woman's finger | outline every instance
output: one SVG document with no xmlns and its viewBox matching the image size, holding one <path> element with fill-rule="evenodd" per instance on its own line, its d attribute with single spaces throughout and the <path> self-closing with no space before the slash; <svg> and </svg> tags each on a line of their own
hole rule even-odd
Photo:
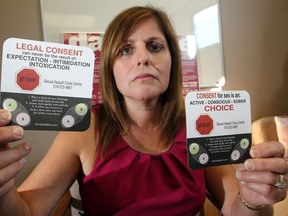
<svg viewBox="0 0 288 216">
<path fill-rule="evenodd" d="M 31 151 L 31 147 L 29 144 L 25 143 L 19 145 L 9 149 L 0 151 L 0 169 L 4 169 L 5 168 L 11 164 L 17 162 L 23 162 L 23 158 L 28 155 Z"/>
<path fill-rule="evenodd" d="M 241 193 L 245 198 L 246 201 L 252 203 L 256 205 L 263 205 L 265 202 L 266 206 L 267 204 L 271 205 L 277 202 L 281 201 L 286 198 L 287 192 L 287 190 L 282 190 L 280 193 L 279 190 L 274 185 L 257 183 L 252 182 L 240 181 L 239 188 Z"/>
<path fill-rule="evenodd" d="M 284 174 L 288 172 L 288 165 L 285 159 L 284 158 L 276 157 L 274 158 L 261 158 L 251 159 L 247 159 L 244 163 L 245 170 L 252 171 L 268 171 L 275 172 L 279 173 Z"/>
<path fill-rule="evenodd" d="M 1 149 L 2 145 L 5 145 L 5 143 L 10 142 L 16 141 L 22 139 L 24 135 L 24 129 L 19 126 L 2 126 L 4 127 L 0 127 L 0 147 Z"/>
<path fill-rule="evenodd" d="M 20 172 L 24 165 L 25 161 L 25 159 L 24 158 L 20 159 L 20 160 L 10 164 L 9 165 L 5 167 L 0 170 L 0 188 L 3 187 L 10 181 Z"/>
<path fill-rule="evenodd" d="M 253 172 L 243 170 L 239 171 L 241 170 L 237 171 L 236 176 L 239 181 L 251 182 L 256 183 L 267 184 L 272 185 L 276 183 L 278 177 L 275 173 L 263 171 Z"/>
<path fill-rule="evenodd" d="M 9 123 L 10 122 L 12 117 L 10 112 L 7 111 L 3 109 L 0 109 L 0 126 L 3 126 Z"/>
<path fill-rule="evenodd" d="M 279 142 L 273 141 L 269 142 L 268 142 L 255 145 L 251 148 L 250 153 L 251 157 L 254 158 L 261 158 L 278 157 L 284 157 L 285 153 L 285 149 L 284 145 Z"/>
</svg>

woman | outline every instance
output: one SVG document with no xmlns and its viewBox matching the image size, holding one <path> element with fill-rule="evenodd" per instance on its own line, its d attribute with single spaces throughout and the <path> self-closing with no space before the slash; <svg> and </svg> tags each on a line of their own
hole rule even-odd
<svg viewBox="0 0 288 216">
<path fill-rule="evenodd" d="M 85 215 L 197 215 L 203 207 L 207 190 L 217 200 L 223 215 L 272 215 L 272 204 L 286 198 L 287 186 L 280 187 L 275 185 L 280 175 L 286 182 L 288 178 L 288 166 L 284 159 L 285 149 L 279 142 L 259 144 L 251 150 L 252 159 L 247 160 L 243 165 L 237 165 L 237 173 L 231 165 L 195 170 L 189 169 L 187 163 L 184 105 L 181 94 L 181 73 L 180 54 L 175 33 L 165 13 L 152 7 L 133 7 L 119 14 L 106 29 L 101 52 L 100 81 L 103 104 L 94 107 L 90 127 L 86 132 L 59 132 L 48 153 L 17 191 L 13 184 L 13 179 L 25 164 L 23 158 L 31 152 L 31 147 L 27 144 L 22 144 L 12 148 L 6 143 L 21 139 L 24 134 L 23 129 L 17 126 L 5 126 L 11 119 L 11 114 L 1 109 L 0 122 L 2 126 L 0 130 L 1 149 L 0 156 L 0 215 L 42 215 L 49 215 L 56 203 L 73 182 L 78 179 Z"/>
</svg>

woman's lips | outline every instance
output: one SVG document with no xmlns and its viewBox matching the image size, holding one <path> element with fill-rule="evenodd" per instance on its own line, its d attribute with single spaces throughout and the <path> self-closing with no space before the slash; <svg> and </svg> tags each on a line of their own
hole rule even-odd
<svg viewBox="0 0 288 216">
<path fill-rule="evenodd" d="M 138 80 L 144 79 L 155 78 L 153 79 L 157 78 L 153 75 L 149 73 L 144 73 L 146 74 L 141 74 L 137 76 L 133 79 L 133 81 Z"/>
</svg>

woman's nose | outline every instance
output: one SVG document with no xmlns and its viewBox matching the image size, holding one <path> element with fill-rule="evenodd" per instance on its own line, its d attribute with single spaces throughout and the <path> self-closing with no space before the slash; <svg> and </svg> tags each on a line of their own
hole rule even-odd
<svg viewBox="0 0 288 216">
<path fill-rule="evenodd" d="M 149 65 L 149 61 L 148 57 L 144 57 L 146 58 L 139 58 L 138 62 L 138 66 L 148 66 Z"/>
<path fill-rule="evenodd" d="M 143 48 L 139 49 L 138 50 L 138 55 L 137 66 L 148 66 L 150 62 L 149 54 L 147 50 Z"/>
</svg>

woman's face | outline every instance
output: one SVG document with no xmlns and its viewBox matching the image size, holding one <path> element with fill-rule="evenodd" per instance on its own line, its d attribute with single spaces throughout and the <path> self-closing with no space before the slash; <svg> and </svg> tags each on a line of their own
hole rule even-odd
<svg viewBox="0 0 288 216">
<path fill-rule="evenodd" d="M 133 100 L 150 100 L 157 99 L 168 87 L 170 77 L 171 61 L 171 57 L 169 48 L 165 38 L 159 29 L 157 24 L 154 19 L 149 19 L 143 21 L 137 25 L 120 49 L 120 55 L 116 60 L 113 67 L 113 71 L 117 87 L 124 97 L 126 102 Z"/>
</svg>

